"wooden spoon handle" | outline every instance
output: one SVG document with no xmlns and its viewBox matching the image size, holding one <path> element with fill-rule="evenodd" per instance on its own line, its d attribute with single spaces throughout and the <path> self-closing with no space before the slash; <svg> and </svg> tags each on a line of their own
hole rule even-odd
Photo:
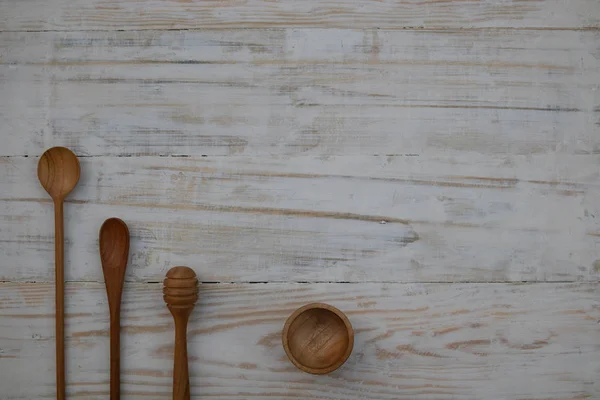
<svg viewBox="0 0 600 400">
<path fill-rule="evenodd" d="M 187 347 L 187 324 L 189 314 L 182 313 L 175 316 L 175 342 L 174 359 L 173 382 L 173 400 L 190 400 L 190 390 L 188 364 Z"/>
<path fill-rule="evenodd" d="M 120 400 L 120 308 L 116 308 L 110 312 L 110 400 Z"/>
<path fill-rule="evenodd" d="M 54 202 L 55 218 L 55 302 L 56 324 L 56 378 L 57 400 L 65 400 L 65 381 L 64 326 L 64 233 L 63 200 L 58 200 Z"/>
</svg>

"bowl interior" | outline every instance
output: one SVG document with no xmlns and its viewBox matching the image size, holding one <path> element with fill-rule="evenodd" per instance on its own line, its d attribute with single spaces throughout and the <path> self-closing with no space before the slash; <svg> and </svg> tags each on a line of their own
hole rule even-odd
<svg viewBox="0 0 600 400">
<path fill-rule="evenodd" d="M 292 357 L 301 365 L 314 370 L 323 370 L 337 363 L 343 363 L 348 356 L 347 351 L 351 340 L 348 328 L 342 318 L 332 311 L 325 308 L 309 308 L 297 315 L 289 325 L 287 336 L 288 347 Z"/>
</svg>

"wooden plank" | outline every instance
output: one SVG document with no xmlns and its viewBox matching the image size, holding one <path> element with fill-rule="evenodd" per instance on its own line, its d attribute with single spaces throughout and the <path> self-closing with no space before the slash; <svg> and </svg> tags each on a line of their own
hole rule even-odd
<svg viewBox="0 0 600 400">
<path fill-rule="evenodd" d="M 404 28 L 473 27 L 501 27 L 572 28 L 599 27 L 600 11 L 595 0 L 519 0 L 475 1 L 461 0 L 424 2 L 419 0 L 385 1 L 368 0 L 359 2 L 349 0 L 305 1 L 280 0 L 276 2 L 265 0 L 238 1 L 232 0 L 221 1 L 115 0 L 32 0 L 25 2 L 14 0 L 0 1 L 0 30 L 23 31 L 36 30 L 109 30 L 234 28 L 268 28 L 286 26 L 311 27 L 359 27 L 400 29 Z"/>
<path fill-rule="evenodd" d="M 522 285 L 496 284 L 309 284 L 257 284 L 235 285 L 201 285 L 199 301 L 189 323 L 189 348 L 192 394 L 194 398 L 249 399 L 295 398 L 336 399 L 595 399 L 600 397 L 600 345 L 598 332 L 600 315 L 600 284 L 544 284 Z M 52 398 L 54 358 L 53 319 L 53 287 L 47 284 L 17 284 L 1 283 L 0 288 L 0 367 L 2 371 L 3 395 L 7 399 Z M 126 399 L 160 399 L 169 397 L 172 366 L 173 324 L 162 298 L 162 284 L 126 284 L 122 309 L 122 392 Z M 103 283 L 76 283 L 67 285 L 67 342 L 68 396 L 75 399 L 106 399 L 108 392 L 108 307 Z M 286 318 L 296 308 L 311 301 L 322 301 L 336 306 L 347 314 L 356 332 L 353 355 L 341 369 L 327 376 L 311 376 L 297 370 L 287 359 L 281 344 L 280 333 Z"/>
<path fill-rule="evenodd" d="M 306 157 L 279 158 L 219 157 L 195 158 L 167 157 L 82 157 L 82 178 L 66 204 L 67 280 L 102 280 L 96 237 L 103 220 L 115 216 L 125 219 L 132 233 L 132 257 L 127 279 L 135 281 L 160 281 L 166 270 L 173 265 L 187 265 L 198 268 L 204 281 L 352 281 L 448 282 L 461 281 L 597 281 L 600 277 L 600 218 L 598 173 L 600 156 L 468 156 L 461 158 L 443 154 L 435 156 L 403 157 Z M 53 216 L 48 196 L 35 181 L 37 158 L 0 157 L 3 173 L 0 177 L 0 217 L 3 223 L 0 235 L 4 250 L 0 277 L 4 280 L 52 280 Z M 29 177 L 31 184 L 23 185 L 23 177 Z"/>
<path fill-rule="evenodd" d="M 58 144 L 68 145 L 79 154 L 94 155 L 327 155 L 420 154 L 428 152 L 447 152 L 493 154 L 594 154 L 600 152 L 600 91 L 596 90 L 600 77 L 596 32 L 506 30 L 492 31 L 399 31 L 319 29 L 278 29 L 274 30 L 231 30 L 188 32 L 135 32 L 3 33 L 0 37 L 0 136 L 12 138 L 0 148 L 0 155 L 39 155 L 45 148 Z"/>
</svg>

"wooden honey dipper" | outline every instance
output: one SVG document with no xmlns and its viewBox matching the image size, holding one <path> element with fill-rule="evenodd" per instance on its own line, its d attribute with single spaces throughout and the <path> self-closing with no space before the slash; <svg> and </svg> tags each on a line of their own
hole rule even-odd
<svg viewBox="0 0 600 400">
<path fill-rule="evenodd" d="M 173 382 L 173 400 L 190 400 L 190 391 L 187 350 L 187 324 L 190 315 L 198 298 L 198 281 L 195 272 L 190 268 L 182 266 L 172 268 L 167 272 L 163 290 L 163 297 L 174 319 L 175 327 L 175 342 L 174 359 Z"/>
</svg>

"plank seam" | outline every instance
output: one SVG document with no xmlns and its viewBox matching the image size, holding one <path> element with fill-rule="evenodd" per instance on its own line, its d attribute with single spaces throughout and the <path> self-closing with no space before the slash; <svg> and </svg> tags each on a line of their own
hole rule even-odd
<svg viewBox="0 0 600 400">
<path fill-rule="evenodd" d="M 458 32 L 469 31 L 480 32 L 487 31 L 491 32 L 510 31 L 572 31 L 576 32 L 591 31 L 591 32 L 600 31 L 600 26 L 566 27 L 452 27 L 448 26 L 430 27 L 407 26 L 399 27 L 365 27 L 361 28 L 343 27 L 300 26 L 288 26 L 280 27 L 266 26 L 264 27 L 244 27 L 234 28 L 230 27 L 218 28 L 161 28 L 133 29 L 58 29 L 22 30 L 4 30 L 0 29 L 0 33 L 50 33 L 55 32 L 59 33 L 74 32 L 145 32 L 149 31 L 176 32 L 208 32 L 256 30 L 270 31 L 281 30 L 312 30 L 316 29 L 323 30 L 367 30 L 390 31 L 425 32 L 436 32 L 445 31 L 450 32 L 454 31 Z"/>
<path fill-rule="evenodd" d="M 501 285 L 533 285 L 542 284 L 549 285 L 572 284 L 579 284 L 583 285 L 592 284 L 600 284 L 600 280 L 584 281 L 567 280 L 547 281 L 522 280 L 512 281 L 490 281 L 468 280 L 444 281 L 383 281 L 379 280 L 359 281 L 297 281 L 293 280 L 287 281 L 281 281 L 275 280 L 273 281 L 199 281 L 199 285 L 238 285 L 242 284 L 247 285 L 292 284 L 306 285 L 315 284 L 349 284 L 353 285 L 364 284 L 387 284 L 410 285 L 419 284 L 428 285 L 449 284 L 447 285 L 460 284 L 478 284 Z M 0 280 L 0 284 L 54 284 L 54 281 L 46 281 L 26 280 L 22 281 L 16 280 Z M 104 281 L 84 280 L 79 280 L 75 281 L 65 281 L 66 284 L 104 284 Z M 147 281 L 124 281 L 128 284 L 162 284 L 164 280 L 149 280 Z"/>
</svg>

